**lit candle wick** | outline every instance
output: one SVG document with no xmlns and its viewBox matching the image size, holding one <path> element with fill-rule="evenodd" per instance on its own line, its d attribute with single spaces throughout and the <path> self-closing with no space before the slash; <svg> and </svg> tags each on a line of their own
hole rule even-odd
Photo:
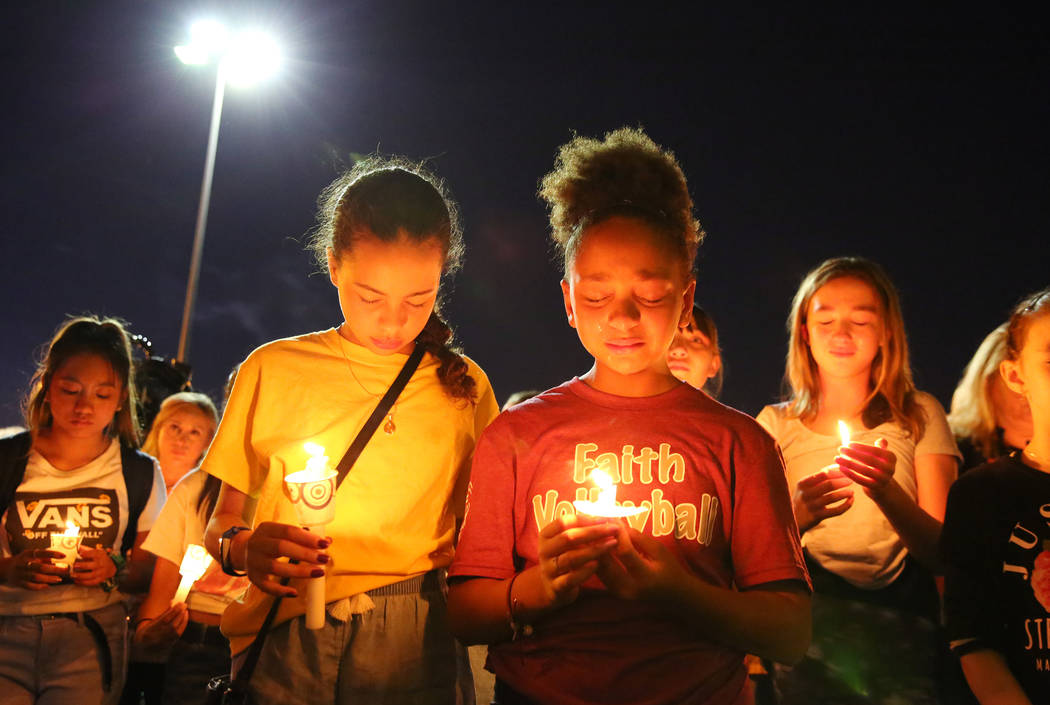
<svg viewBox="0 0 1050 705">
<path fill-rule="evenodd" d="M 841 440 L 841 446 L 847 446 L 851 441 L 851 437 L 849 428 L 845 422 L 839 419 L 838 424 L 838 428 Z"/>
<path fill-rule="evenodd" d="M 64 554 L 63 559 L 55 561 L 55 565 L 62 568 L 71 568 L 79 555 L 79 549 L 82 539 L 79 526 L 70 520 L 67 520 L 65 532 L 54 532 L 50 533 L 51 550 Z"/>
<path fill-rule="evenodd" d="M 577 511 L 593 516 L 612 518 L 619 517 L 633 516 L 645 511 L 645 507 L 631 507 L 617 506 L 616 501 L 617 487 L 609 474 L 599 469 L 594 469 L 589 478 L 599 487 L 598 500 L 593 502 L 588 500 L 575 500 L 573 504 Z"/>
<path fill-rule="evenodd" d="M 304 473 L 309 476 L 309 481 L 318 481 L 324 478 L 329 458 L 325 454 L 325 448 L 317 444 L 311 442 L 307 442 L 302 445 L 310 457 L 307 460 Z"/>
</svg>

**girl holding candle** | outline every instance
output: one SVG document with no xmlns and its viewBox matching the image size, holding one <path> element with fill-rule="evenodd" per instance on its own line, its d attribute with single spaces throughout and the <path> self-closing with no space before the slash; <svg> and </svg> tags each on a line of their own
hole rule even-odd
<svg viewBox="0 0 1050 705">
<path fill-rule="evenodd" d="M 674 378 L 665 359 L 673 337 L 692 306 L 695 281 L 691 269 L 701 237 L 684 176 L 674 157 L 640 131 L 624 128 L 600 140 L 577 137 L 562 147 L 555 169 L 544 178 L 541 193 L 550 205 L 553 236 L 564 256 L 563 299 L 567 318 L 595 363 L 585 374 L 504 411 L 484 433 L 474 457 L 467 515 L 452 569 L 449 608 L 454 628 L 465 643 L 490 643 L 488 665 L 497 677 L 496 696 L 500 704 L 671 703 L 747 703 L 751 696 L 743 656 L 750 652 L 789 662 L 801 657 L 808 642 L 809 620 L 807 579 L 776 445 L 753 420 Z M 596 468 L 607 472 L 617 486 L 617 502 L 643 510 L 619 521 L 574 513 L 573 500 L 598 500 L 591 474 Z"/>
<path fill-rule="evenodd" d="M 140 546 L 164 502 L 163 478 L 150 457 L 137 453 L 138 430 L 130 344 L 123 326 L 117 320 L 82 317 L 69 320 L 58 329 L 35 373 L 25 407 L 27 433 L 0 441 L 4 477 L 22 477 L 9 504 L 3 508 L 0 568 L 0 693 L 19 702 L 78 703 L 115 703 L 120 697 L 125 665 L 126 609 L 119 592 L 114 589 L 120 571 L 123 589 L 144 590 L 151 560 Z M 61 555 L 50 550 L 50 534 L 65 527 L 69 521 L 79 528 L 81 543 L 72 571 L 54 564 Z M 121 571 L 131 536 L 135 536 L 126 572 Z"/>
<path fill-rule="evenodd" d="M 499 409 L 483 370 L 450 347 L 451 330 L 438 315 L 440 279 L 457 268 L 464 249 L 456 210 L 437 179 L 412 163 L 375 159 L 360 163 L 322 193 L 315 249 L 336 288 L 344 320 L 337 328 L 267 343 L 242 362 L 226 410 L 201 468 L 223 482 L 206 535 L 207 548 L 229 573 L 246 574 L 252 583 L 243 602 L 232 604 L 223 615 L 223 631 L 231 640 L 236 671 L 276 595 L 285 596 L 249 684 L 258 703 L 454 703 L 457 689 L 457 658 L 465 658 L 449 631 L 445 609 L 443 570 L 450 564 L 475 440 Z M 304 469 L 307 460 L 306 441 L 322 446 L 335 465 L 417 346 L 426 350 L 422 362 L 335 494 L 335 518 L 323 536 L 304 530 L 284 490 L 285 476 Z M 308 629 L 304 620 L 306 579 L 325 577 L 327 616 L 321 630 Z M 242 515 L 249 496 L 259 499 L 252 528 L 246 528 Z"/>
<path fill-rule="evenodd" d="M 1050 288 L 1023 300 L 1015 309 L 1006 329 L 1006 356 L 999 369 L 1008 388 L 1028 400 L 1033 425 L 1030 442 L 1022 449 L 964 474 L 950 490 L 940 549 L 946 565 L 945 596 L 946 627 L 953 652 L 959 656 L 967 681 L 981 704 L 1029 705 L 1050 702 L 1050 640 L 1046 626 L 1050 603 L 1050 529 L 1047 522 L 1047 508 L 1050 503 Z"/>
<path fill-rule="evenodd" d="M 174 704 L 204 702 L 207 682 L 230 664 L 229 644 L 219 630 L 220 617 L 227 606 L 247 588 L 246 579 L 227 576 L 213 563 L 202 578 L 194 583 L 186 601 L 172 602 L 180 583 L 180 568 L 189 546 L 203 544 L 204 530 L 216 501 L 220 483 L 216 478 L 194 469 L 199 463 L 218 423 L 218 414 L 214 404 L 206 395 L 192 392 L 180 392 L 164 399 L 144 446 L 156 450 L 165 478 L 179 477 L 143 547 L 157 557 L 149 592 L 138 610 L 131 646 L 142 656 L 157 654 L 164 667 L 160 669 L 145 669 L 152 677 L 152 682 L 139 682 L 147 703 L 160 702 Z M 136 691 L 133 702 L 139 702 Z"/>
<path fill-rule="evenodd" d="M 948 489 L 956 476 L 958 452 L 942 408 L 933 397 L 917 390 L 912 381 L 905 331 L 897 292 L 880 265 L 862 258 L 844 257 L 825 261 L 805 277 L 794 298 L 788 324 L 790 338 L 785 379 L 793 394 L 788 402 L 765 407 L 757 417 L 778 442 L 783 452 L 795 513 L 814 584 L 814 647 L 804 663 L 793 671 L 782 669 L 777 678 L 784 702 L 836 702 L 859 691 L 873 703 L 905 691 L 915 703 L 936 702 L 938 595 L 931 573 L 940 571 L 936 551 Z M 855 440 L 841 441 L 836 428 L 844 420 Z"/>
</svg>

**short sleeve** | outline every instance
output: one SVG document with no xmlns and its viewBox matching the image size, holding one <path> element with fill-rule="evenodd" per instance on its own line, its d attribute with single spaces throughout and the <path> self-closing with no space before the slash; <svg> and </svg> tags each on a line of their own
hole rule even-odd
<svg viewBox="0 0 1050 705">
<path fill-rule="evenodd" d="M 925 393 L 920 393 L 918 401 L 924 411 L 926 420 L 924 433 L 916 445 L 915 455 L 936 454 L 951 455 L 961 459 L 962 457 L 946 417 L 943 407 L 933 396 Z"/>
<path fill-rule="evenodd" d="M 734 456 L 735 485 L 731 542 L 735 581 L 742 589 L 773 581 L 796 579 L 810 585 L 789 494 L 783 461 L 775 441 L 755 429 L 754 437 L 743 438 Z"/>
<path fill-rule="evenodd" d="M 154 460 L 153 467 L 154 473 L 151 491 L 146 504 L 140 513 L 135 530 L 139 533 L 151 531 L 165 503 L 166 497 L 165 481 L 159 463 Z"/>
<path fill-rule="evenodd" d="M 505 435 L 506 423 L 491 426 L 482 434 L 474 453 L 470 482 L 467 492 L 465 517 L 454 560 L 449 570 L 449 577 L 482 577 L 502 579 L 509 577 L 515 572 L 513 556 L 515 540 L 514 522 L 515 482 L 512 446 Z"/>
<path fill-rule="evenodd" d="M 488 378 L 482 370 L 470 360 L 470 374 L 475 379 L 477 396 L 472 406 L 474 425 L 472 438 L 475 445 L 487 427 L 499 412 L 498 406 Z M 463 466 L 458 475 L 452 498 L 453 506 L 457 518 L 462 519 L 464 511 L 466 494 L 470 478 L 470 471 L 473 454 L 473 447 L 462 461 Z"/>
<path fill-rule="evenodd" d="M 976 492 L 972 482 L 967 482 L 965 475 L 963 481 L 954 484 L 949 493 L 939 549 L 945 568 L 945 583 L 944 606 L 947 637 L 957 655 L 981 648 L 991 648 L 994 630 L 988 619 L 996 612 L 988 606 L 997 604 L 991 579 L 997 571 L 987 537 L 991 534 L 988 519 L 988 499 L 983 492 Z"/>
<path fill-rule="evenodd" d="M 779 438 L 778 431 L 780 416 L 775 407 L 767 405 L 757 415 L 756 420 L 769 434 L 775 438 Z"/>
<path fill-rule="evenodd" d="M 253 447 L 252 439 L 254 411 L 258 400 L 261 369 L 257 356 L 254 352 L 240 367 L 215 436 L 201 464 L 201 469 L 246 495 L 256 496 L 264 481 L 265 472 Z"/>
<path fill-rule="evenodd" d="M 183 478 L 173 489 L 158 517 L 142 548 L 160 558 L 164 558 L 177 566 L 181 563 L 184 547 L 188 509 L 192 502 L 188 502 L 194 482 L 189 482 L 197 473 L 195 472 Z"/>
</svg>

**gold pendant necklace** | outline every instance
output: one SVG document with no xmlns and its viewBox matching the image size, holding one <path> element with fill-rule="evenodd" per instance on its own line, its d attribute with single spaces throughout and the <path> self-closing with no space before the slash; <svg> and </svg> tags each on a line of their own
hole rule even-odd
<svg viewBox="0 0 1050 705">
<path fill-rule="evenodd" d="M 351 362 L 347 356 L 345 351 L 342 334 L 338 332 L 340 339 L 340 344 L 339 348 L 351 374 L 356 383 L 369 395 L 381 400 L 382 395 L 371 392 L 361 381 L 357 376 Z M 398 403 L 396 400 L 387 414 L 383 426 L 383 430 L 386 435 L 391 436 L 396 432 L 397 428 L 394 419 L 394 415 L 397 411 Z"/>
</svg>

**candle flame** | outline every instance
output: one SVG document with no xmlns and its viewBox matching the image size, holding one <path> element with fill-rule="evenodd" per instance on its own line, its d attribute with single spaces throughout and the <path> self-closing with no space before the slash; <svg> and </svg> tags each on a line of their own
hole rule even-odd
<svg viewBox="0 0 1050 705">
<path fill-rule="evenodd" d="M 841 445 L 846 446 L 851 442 L 851 437 L 849 427 L 844 421 L 840 420 L 838 422 L 838 428 L 841 439 Z"/>
<path fill-rule="evenodd" d="M 633 507 L 617 506 L 616 501 L 617 487 L 611 476 L 603 470 L 596 469 L 591 472 L 590 479 L 600 489 L 597 501 L 593 502 L 586 500 L 577 500 L 573 502 L 575 508 L 579 511 L 593 516 L 606 517 L 617 517 L 632 516 L 640 513 L 646 509 L 642 507 Z"/>
<path fill-rule="evenodd" d="M 324 479 L 325 473 L 329 459 L 325 454 L 325 448 L 317 443 L 307 442 L 303 444 L 304 449 L 310 456 L 306 463 L 305 472 L 309 474 L 309 481 L 318 481 Z"/>
<path fill-rule="evenodd" d="M 599 469 L 596 469 L 591 472 L 590 478 L 595 484 L 603 490 L 603 495 L 610 490 L 612 491 L 612 499 L 615 500 L 616 487 L 610 475 L 604 471 Z"/>
<path fill-rule="evenodd" d="M 79 536 L 80 531 L 80 527 L 73 522 L 67 519 L 66 524 L 66 530 L 60 535 L 68 537 L 75 537 Z"/>
</svg>

